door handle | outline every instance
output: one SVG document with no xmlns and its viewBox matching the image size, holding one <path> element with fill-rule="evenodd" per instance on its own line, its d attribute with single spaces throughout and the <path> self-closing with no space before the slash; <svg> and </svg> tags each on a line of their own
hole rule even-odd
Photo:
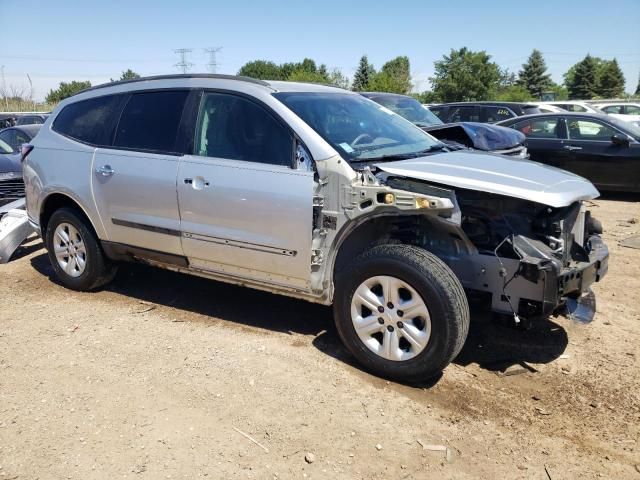
<svg viewBox="0 0 640 480">
<path fill-rule="evenodd" d="M 96 169 L 96 173 L 101 175 L 105 177 L 112 176 L 115 172 L 110 165 L 105 165 Z"/>
<path fill-rule="evenodd" d="M 206 180 L 203 177 L 199 176 L 198 177 L 192 178 L 185 178 L 184 181 L 185 184 L 190 185 L 196 190 L 202 190 L 202 189 L 210 186 L 210 182 Z"/>
<path fill-rule="evenodd" d="M 582 147 L 567 145 L 563 147 L 565 150 L 572 151 L 577 151 L 582 150 Z"/>
</svg>

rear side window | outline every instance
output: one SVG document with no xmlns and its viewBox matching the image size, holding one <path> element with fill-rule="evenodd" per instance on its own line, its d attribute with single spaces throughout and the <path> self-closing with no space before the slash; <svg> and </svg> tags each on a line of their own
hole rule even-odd
<svg viewBox="0 0 640 480">
<path fill-rule="evenodd" d="M 513 116 L 510 110 L 504 107 L 494 106 L 488 106 L 486 107 L 481 107 L 484 112 L 485 116 L 485 121 L 491 123 L 511 118 Z"/>
<path fill-rule="evenodd" d="M 132 95 L 122 113 L 117 129 L 114 146 L 131 149 L 160 152 L 174 152 L 177 133 L 186 99 L 189 91 L 158 91 L 160 92 L 136 93 Z"/>
<path fill-rule="evenodd" d="M 609 106 L 602 108 L 602 111 L 609 114 L 622 114 L 622 106 Z"/>
<path fill-rule="evenodd" d="M 478 109 L 474 106 L 464 106 L 460 107 L 450 107 L 449 121 L 454 122 L 464 122 L 468 121 L 475 122 L 479 122 L 480 118 L 478 113 Z"/>
<path fill-rule="evenodd" d="M 53 130 L 66 136 L 92 145 L 103 146 L 110 145 L 113 134 L 113 128 L 116 116 L 119 111 L 123 95 L 109 95 L 77 102 L 66 106 L 57 116 L 52 126 Z"/>
</svg>

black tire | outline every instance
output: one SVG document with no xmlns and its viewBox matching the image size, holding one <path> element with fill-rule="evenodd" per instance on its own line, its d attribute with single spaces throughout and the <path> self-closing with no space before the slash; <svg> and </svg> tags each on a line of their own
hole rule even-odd
<svg viewBox="0 0 640 480">
<path fill-rule="evenodd" d="M 416 246 L 387 244 L 374 247 L 356 258 L 336 275 L 336 286 L 334 302 L 334 316 L 338 332 L 346 347 L 366 369 L 382 377 L 411 383 L 423 381 L 436 376 L 458 355 L 467 337 L 469 326 L 469 307 L 463 288 L 456 276 L 443 262 L 430 252 Z M 411 286 L 422 298 L 428 308 L 431 324 L 431 334 L 425 349 L 412 358 L 401 361 L 385 359 L 369 349 L 357 334 L 351 318 L 351 302 L 356 289 L 367 279 L 382 275 L 395 277 Z"/>
<path fill-rule="evenodd" d="M 80 291 L 91 291 L 107 284 L 113 279 L 117 271 L 117 267 L 106 258 L 98 240 L 92 228 L 82 214 L 71 208 L 64 207 L 55 211 L 50 218 L 46 229 L 45 242 L 51 264 L 60 282 L 67 288 Z M 59 264 L 54 251 L 54 236 L 57 227 L 64 223 L 70 224 L 79 232 L 86 249 L 86 262 L 84 270 L 81 275 L 74 277 L 66 273 Z"/>
</svg>

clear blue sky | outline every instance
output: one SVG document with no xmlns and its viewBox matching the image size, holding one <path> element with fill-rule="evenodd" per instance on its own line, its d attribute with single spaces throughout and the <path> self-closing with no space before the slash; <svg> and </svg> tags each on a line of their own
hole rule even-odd
<svg viewBox="0 0 640 480">
<path fill-rule="evenodd" d="M 606 58 L 617 58 L 625 75 L 627 92 L 635 90 L 640 72 L 640 0 L 565 0 L 550 2 L 455 0 L 434 1 L 414 0 L 380 2 L 355 0 L 287 1 L 123 0 L 0 0 L 0 65 L 4 65 L 5 84 L 28 86 L 27 73 L 33 81 L 36 99 L 42 99 L 60 80 L 89 80 L 96 85 L 119 76 L 121 71 L 131 68 L 143 75 L 177 73 L 175 48 L 192 48 L 193 72 L 206 72 L 208 59 L 203 48 L 223 46 L 218 55 L 219 73 L 236 73 L 240 66 L 253 59 L 266 59 L 278 62 L 302 60 L 306 56 L 352 76 L 361 54 L 367 54 L 376 67 L 398 54 L 410 57 L 416 91 L 429 89 L 428 77 L 433 74 L 433 62 L 451 49 L 466 46 L 474 50 L 486 50 L 498 64 L 517 72 L 533 48 L 542 50 L 554 81 L 561 82 L 564 71 L 588 53 Z"/>
</svg>

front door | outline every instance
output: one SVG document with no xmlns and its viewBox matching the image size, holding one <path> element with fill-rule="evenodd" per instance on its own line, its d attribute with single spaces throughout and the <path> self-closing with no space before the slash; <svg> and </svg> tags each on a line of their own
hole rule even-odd
<svg viewBox="0 0 640 480">
<path fill-rule="evenodd" d="M 192 267 L 225 275 L 306 289 L 309 284 L 312 234 L 314 181 L 313 172 L 296 168 L 293 160 L 294 137 L 286 125 L 264 106 L 244 97 L 226 93 L 208 92 L 203 94 L 197 121 L 193 155 L 182 157 L 178 174 L 178 199 L 180 208 L 183 251 Z"/>
<path fill-rule="evenodd" d="M 95 152 L 92 165 L 92 188 L 97 208 L 109 241 L 177 255 L 183 255 L 180 237 L 180 221 L 177 201 L 176 182 L 180 155 L 175 151 L 177 133 L 188 91 L 159 91 L 135 93 L 128 99 L 118 123 L 113 148 L 98 148 Z"/>
<path fill-rule="evenodd" d="M 640 175 L 640 165 L 637 148 L 632 148 L 636 145 L 627 146 L 614 144 L 611 139 L 614 134 L 623 134 L 603 122 L 594 118 L 567 118 L 568 139 L 565 147 L 569 150 L 571 157 L 566 168 L 571 171 L 592 181 L 601 190 L 632 190 L 637 188 Z"/>
</svg>

